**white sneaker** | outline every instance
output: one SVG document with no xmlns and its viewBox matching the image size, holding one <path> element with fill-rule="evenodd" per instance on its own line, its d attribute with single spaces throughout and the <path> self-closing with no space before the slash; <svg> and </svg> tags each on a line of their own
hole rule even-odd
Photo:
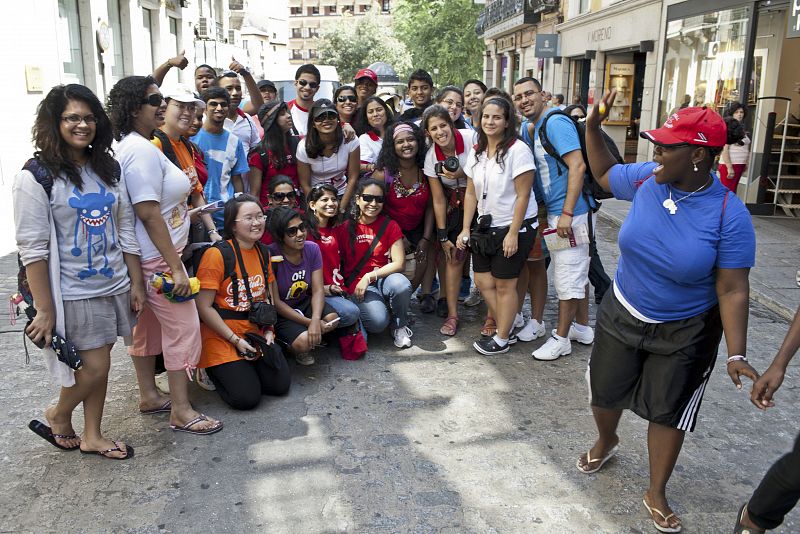
<svg viewBox="0 0 800 534">
<path fill-rule="evenodd" d="M 196 370 L 195 379 L 198 386 L 208 391 L 215 391 L 216 388 L 204 368 L 197 368 Z"/>
<path fill-rule="evenodd" d="M 164 372 L 155 376 L 155 382 L 157 389 L 167 396 L 170 392 L 169 385 L 168 376 L 166 372 Z"/>
<path fill-rule="evenodd" d="M 573 322 L 570 327 L 568 334 L 568 338 L 571 340 L 574 340 L 582 344 L 589 345 L 593 343 L 594 339 L 594 332 L 592 328 L 588 326 L 584 326 L 580 332 L 576 327 L 577 326 L 575 322 Z"/>
<path fill-rule="evenodd" d="M 521 341 L 525 342 L 529 342 L 546 335 L 546 331 L 544 323 L 540 323 L 532 318 L 525 324 L 525 326 L 516 333 L 516 337 Z"/>
<path fill-rule="evenodd" d="M 553 336 L 548 339 L 546 343 L 532 353 L 533 358 L 537 360 L 548 361 L 553 361 L 564 355 L 567 355 L 571 353 L 571 343 L 569 338 L 557 338 L 554 332 Z"/>
<path fill-rule="evenodd" d="M 512 325 L 512 329 L 517 328 L 521 328 L 525 325 L 525 321 L 524 317 L 521 313 L 517 313 L 515 317 L 514 321 Z"/>
<path fill-rule="evenodd" d="M 468 307 L 473 307 L 479 305 L 483 300 L 480 291 L 477 286 L 473 285 L 473 287 L 471 288 L 469 296 L 463 301 L 463 304 Z"/>
<path fill-rule="evenodd" d="M 394 343 L 396 347 L 401 348 L 411 347 L 412 345 L 411 337 L 414 335 L 411 329 L 406 326 L 394 330 L 393 333 Z"/>
<path fill-rule="evenodd" d="M 308 366 L 314 364 L 315 360 L 313 355 L 309 353 L 300 353 L 295 355 L 296 362 L 300 365 Z"/>
</svg>

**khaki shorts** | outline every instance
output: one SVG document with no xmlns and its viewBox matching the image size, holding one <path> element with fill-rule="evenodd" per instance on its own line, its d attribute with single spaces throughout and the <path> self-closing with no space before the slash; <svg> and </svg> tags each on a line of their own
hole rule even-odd
<svg viewBox="0 0 800 534">
<path fill-rule="evenodd" d="M 550 250 L 549 254 L 553 264 L 553 283 L 559 300 L 582 299 L 586 297 L 586 288 L 589 283 L 588 275 L 590 262 L 589 244 L 583 244 L 575 247 L 559 250 Z M 587 213 L 573 217 L 573 226 L 587 223 Z M 557 227 L 558 216 L 548 214 L 548 223 L 551 228 Z"/>
<path fill-rule="evenodd" d="M 66 338 L 74 344 L 77 350 L 84 351 L 114 344 L 118 337 L 131 337 L 133 326 L 136 322 L 136 317 L 130 308 L 130 291 L 116 295 L 77 300 L 67 300 L 63 302 Z"/>
</svg>

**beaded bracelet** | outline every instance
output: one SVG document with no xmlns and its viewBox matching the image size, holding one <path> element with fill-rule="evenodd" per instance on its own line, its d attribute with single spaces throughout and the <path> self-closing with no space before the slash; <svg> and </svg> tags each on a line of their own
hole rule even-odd
<svg viewBox="0 0 800 534">
<path fill-rule="evenodd" d="M 734 355 L 729 357 L 728 356 L 726 364 L 729 364 L 736 361 L 742 361 L 746 362 L 748 361 L 746 357 L 742 355 Z"/>
</svg>

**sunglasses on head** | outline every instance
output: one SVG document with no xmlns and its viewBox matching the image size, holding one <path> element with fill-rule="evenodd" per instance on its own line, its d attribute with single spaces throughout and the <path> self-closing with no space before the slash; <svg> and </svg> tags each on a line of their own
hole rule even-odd
<svg viewBox="0 0 800 534">
<path fill-rule="evenodd" d="M 164 98 L 160 93 L 152 93 L 146 97 L 142 100 L 142 104 L 148 104 L 154 107 L 159 107 L 162 105 Z"/>
<path fill-rule="evenodd" d="M 362 201 L 368 204 L 374 202 L 381 204 L 385 202 L 385 196 L 381 195 L 361 194 L 360 197 Z"/>
<path fill-rule="evenodd" d="M 289 237 L 295 237 L 299 232 L 306 233 L 307 227 L 306 222 L 302 222 L 296 226 L 287 227 L 285 230 L 285 235 Z"/>
<path fill-rule="evenodd" d="M 354 95 L 341 95 L 337 97 L 337 102 L 342 103 L 346 102 L 348 101 L 353 103 L 357 102 L 357 97 Z"/>
<path fill-rule="evenodd" d="M 319 87 L 319 83 L 317 82 L 312 82 L 302 79 L 300 79 L 296 82 L 302 87 L 304 87 L 308 86 L 312 89 L 315 89 Z"/>
<path fill-rule="evenodd" d="M 314 122 L 319 123 L 320 123 L 331 120 L 336 120 L 337 118 L 337 114 L 333 112 L 326 112 L 320 115 L 319 115 L 314 118 Z"/>
<path fill-rule="evenodd" d="M 277 202 L 281 202 L 286 199 L 290 200 L 294 200 L 296 197 L 296 193 L 292 191 L 293 192 L 275 192 L 270 195 L 271 198 Z"/>
</svg>

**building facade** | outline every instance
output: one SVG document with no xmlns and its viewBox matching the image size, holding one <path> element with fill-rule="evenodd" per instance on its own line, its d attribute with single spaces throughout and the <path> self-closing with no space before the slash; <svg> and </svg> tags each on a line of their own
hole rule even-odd
<svg viewBox="0 0 800 534">
<path fill-rule="evenodd" d="M 288 0 L 289 10 L 289 36 L 288 40 L 289 58 L 290 63 L 296 65 L 315 62 L 318 56 L 317 52 L 318 38 L 323 27 L 337 22 L 344 16 L 351 16 L 356 17 L 365 15 L 368 11 L 378 11 L 386 20 L 387 25 L 391 23 L 392 0 Z"/>
</svg>

